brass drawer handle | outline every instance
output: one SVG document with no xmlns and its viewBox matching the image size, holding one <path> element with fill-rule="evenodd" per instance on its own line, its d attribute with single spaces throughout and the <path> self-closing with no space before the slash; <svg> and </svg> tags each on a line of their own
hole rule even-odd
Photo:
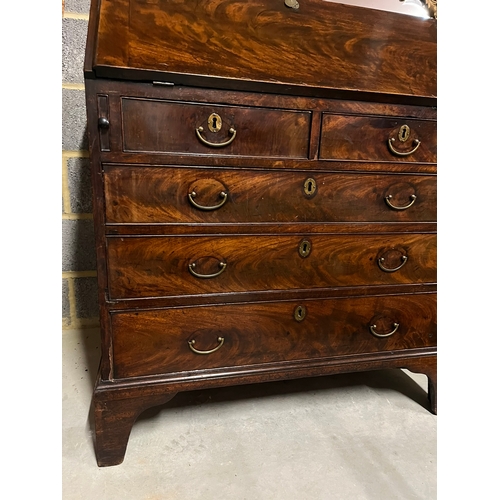
<svg viewBox="0 0 500 500">
<path fill-rule="evenodd" d="M 393 138 L 389 138 L 388 141 L 389 148 L 391 152 L 398 156 L 407 156 L 413 154 L 419 147 L 421 143 L 418 139 L 414 140 L 415 147 L 411 150 L 407 152 L 403 152 L 396 150 L 393 146 L 393 142 L 396 140 Z"/>
<path fill-rule="evenodd" d="M 392 331 L 386 334 L 380 334 L 375 331 L 376 327 L 376 324 L 372 325 L 369 326 L 371 333 L 377 337 L 381 338 L 388 337 L 394 334 L 397 330 L 399 326 L 399 323 L 393 323 L 393 327 L 394 327 Z"/>
<path fill-rule="evenodd" d="M 384 259 L 385 258 L 381 257 L 378 260 L 378 265 L 382 271 L 391 273 L 397 271 L 403 267 L 406 263 L 408 259 L 408 257 L 404 255 L 402 257 L 402 264 L 395 268 L 387 268 L 383 265 Z"/>
<path fill-rule="evenodd" d="M 410 196 L 411 200 L 409 204 L 400 207 L 396 206 L 391 203 L 392 195 L 389 195 L 385 197 L 386 204 L 391 208 L 397 210 L 401 210 L 399 211 L 405 210 L 411 207 L 415 202 L 417 198 L 418 197 L 414 194 Z"/>
<path fill-rule="evenodd" d="M 220 193 L 220 197 L 222 198 L 222 202 L 216 205 L 212 206 L 204 206 L 200 205 L 194 201 L 194 199 L 197 195 L 195 191 L 190 192 L 192 193 L 188 193 L 188 198 L 191 204 L 195 207 L 201 210 L 208 211 L 215 210 L 223 206 L 227 200 L 228 196 L 226 192 L 222 191 Z"/>
<path fill-rule="evenodd" d="M 224 337 L 218 337 L 217 341 L 220 343 L 215 348 L 210 350 L 204 351 L 199 350 L 192 346 L 195 344 L 195 340 L 192 340 L 188 341 L 189 348 L 195 353 L 198 354 L 207 355 L 213 353 L 222 347 L 222 346 L 224 342 Z"/>
<path fill-rule="evenodd" d="M 212 147 L 223 147 L 229 145 L 235 139 L 236 135 L 236 131 L 232 126 L 229 130 L 229 133 L 232 134 L 230 138 L 226 141 L 221 143 L 212 143 L 206 140 L 201 134 L 201 133 L 205 129 L 201 126 L 196 129 L 196 133 L 201 142 L 206 145 Z"/>
<path fill-rule="evenodd" d="M 214 278 L 222 274 L 226 268 L 227 264 L 223 262 L 220 262 L 219 264 L 220 270 L 217 272 L 212 274 L 202 275 L 204 274 L 199 274 L 193 269 L 197 266 L 196 265 L 195 263 L 191 263 L 187 266 L 191 274 L 196 277 L 199 278 L 205 279 L 210 278 Z"/>
</svg>

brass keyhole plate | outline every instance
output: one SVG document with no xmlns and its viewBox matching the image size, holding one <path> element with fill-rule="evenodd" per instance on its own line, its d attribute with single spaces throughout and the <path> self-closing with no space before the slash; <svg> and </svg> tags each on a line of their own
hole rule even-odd
<svg viewBox="0 0 500 500">
<path fill-rule="evenodd" d="M 222 120 L 220 116 L 216 113 L 213 113 L 209 116 L 208 121 L 208 127 L 211 132 L 218 132 L 222 127 Z"/>
<path fill-rule="evenodd" d="M 404 142 L 405 142 L 409 139 L 411 131 L 410 127 L 407 125 L 405 124 L 401 126 L 399 131 L 398 136 L 399 141 Z"/>
<path fill-rule="evenodd" d="M 298 9 L 299 8 L 299 4 L 298 0 L 285 0 L 285 2 L 284 2 L 286 6 L 294 9 Z"/>
<path fill-rule="evenodd" d="M 306 239 L 305 239 L 300 242 L 299 247 L 299 255 L 304 258 L 308 256 L 311 252 L 312 246 L 310 241 Z"/>
<path fill-rule="evenodd" d="M 308 178 L 304 181 L 303 188 L 304 194 L 309 198 L 313 196 L 316 192 L 317 186 L 317 184 L 314 178 Z"/>
<path fill-rule="evenodd" d="M 300 322 L 304 320 L 306 316 L 307 312 L 305 306 L 300 305 L 296 307 L 294 311 L 294 317 L 296 321 Z"/>
</svg>

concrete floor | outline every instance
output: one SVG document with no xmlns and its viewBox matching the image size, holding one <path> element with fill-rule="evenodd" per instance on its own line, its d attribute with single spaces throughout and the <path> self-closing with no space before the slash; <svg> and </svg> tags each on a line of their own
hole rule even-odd
<svg viewBox="0 0 500 500">
<path fill-rule="evenodd" d="M 427 377 L 400 370 L 389 370 L 194 392 L 180 394 L 166 405 L 148 410 L 140 416 L 132 430 L 124 462 L 119 466 L 100 468 L 96 465 L 88 419 L 92 389 L 99 362 L 98 332 L 93 330 L 63 332 L 63 499 L 133 500 L 336 500 L 432 500 L 436 498 L 436 417 L 429 412 L 426 395 Z"/>
</svg>

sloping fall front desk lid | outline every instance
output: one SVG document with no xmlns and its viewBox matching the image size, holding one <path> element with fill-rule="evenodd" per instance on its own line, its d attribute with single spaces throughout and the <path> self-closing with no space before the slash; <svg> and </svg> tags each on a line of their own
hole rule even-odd
<svg viewBox="0 0 500 500">
<path fill-rule="evenodd" d="M 418 18 L 396 13 L 345 5 L 324 0 L 299 0 L 299 8 L 289 8 L 283 0 L 92 0 L 85 67 L 86 78 L 104 77 L 143 81 L 154 80 L 179 84 L 230 89 L 272 91 L 280 93 L 297 92 L 304 95 L 326 95 L 354 91 L 364 94 L 383 94 L 432 99 L 436 97 L 436 30 L 436 20 Z"/>
</svg>

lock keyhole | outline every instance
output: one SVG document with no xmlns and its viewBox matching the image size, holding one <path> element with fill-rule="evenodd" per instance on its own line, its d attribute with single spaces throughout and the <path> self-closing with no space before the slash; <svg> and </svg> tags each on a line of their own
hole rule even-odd
<svg viewBox="0 0 500 500">
<path fill-rule="evenodd" d="M 410 127 L 407 125 L 405 124 L 401 126 L 398 134 L 398 138 L 400 141 L 401 142 L 405 142 L 409 139 L 410 133 Z"/>
<path fill-rule="evenodd" d="M 300 322 L 304 320 L 306 316 L 306 310 L 305 306 L 300 305 L 296 307 L 294 311 L 294 317 L 296 321 Z"/>
<path fill-rule="evenodd" d="M 306 239 L 305 239 L 300 242 L 298 249 L 299 255 L 304 258 L 308 256 L 311 252 L 312 246 L 310 241 Z"/>
<path fill-rule="evenodd" d="M 213 113 L 209 116 L 208 121 L 208 127 L 211 132 L 218 132 L 222 127 L 222 120 L 220 116 L 216 113 Z"/>
<path fill-rule="evenodd" d="M 309 178 L 307 179 L 306 179 L 303 185 L 303 189 L 304 193 L 307 197 L 312 197 L 315 193 L 317 188 L 317 184 L 314 178 Z"/>
</svg>

